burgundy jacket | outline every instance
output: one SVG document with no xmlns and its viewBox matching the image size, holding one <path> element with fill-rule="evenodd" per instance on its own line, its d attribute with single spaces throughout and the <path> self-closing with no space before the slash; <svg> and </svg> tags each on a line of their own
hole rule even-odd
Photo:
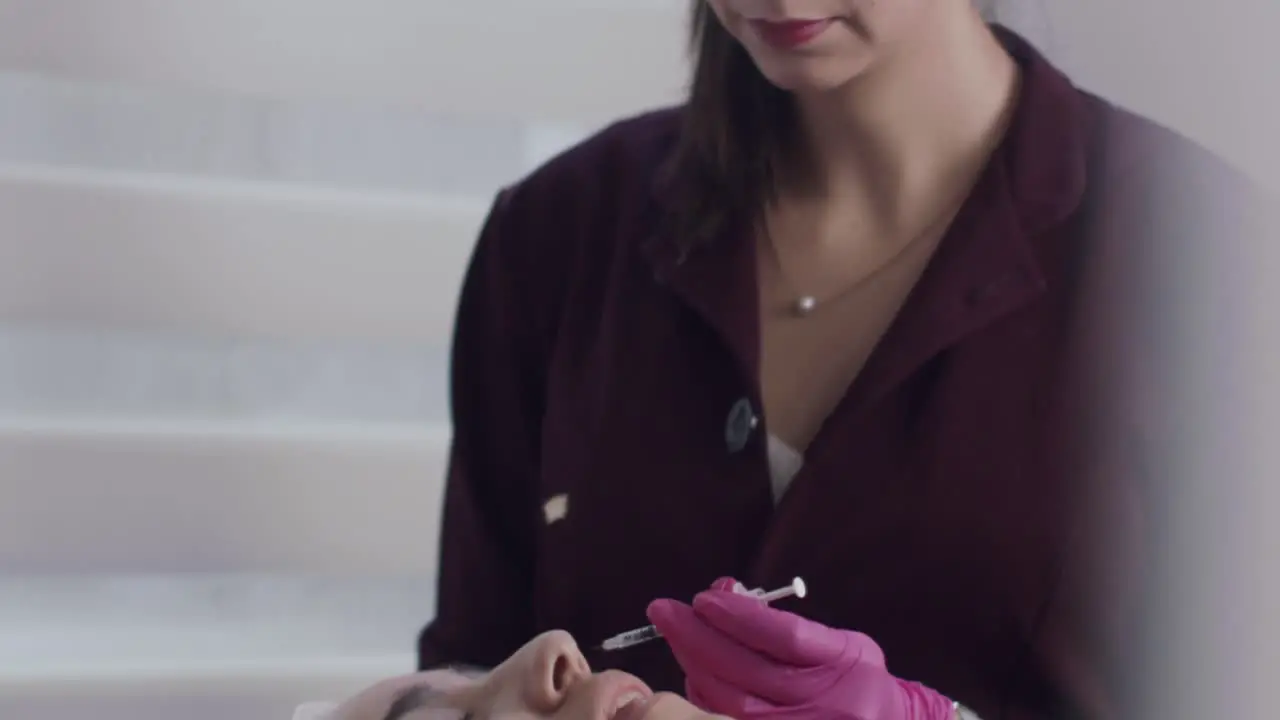
<svg viewBox="0 0 1280 720">
<path fill-rule="evenodd" d="M 615 123 L 499 194 L 475 250 L 458 309 L 453 362 L 454 445 L 446 492 L 437 616 L 419 637 L 419 665 L 496 664 L 541 630 L 567 628 L 584 647 L 645 623 L 645 607 L 655 597 L 689 598 L 722 575 L 770 588 L 804 576 L 811 596 L 781 606 L 824 623 L 867 633 L 883 647 L 892 673 L 925 684 L 973 708 L 982 718 L 1117 717 L 1128 654 L 1142 630 L 1144 580 L 1151 562 L 1160 482 L 1149 450 L 1162 423 L 1161 398 L 1173 371 L 1162 359 L 1177 335 L 1162 307 L 1162 256 L 1233 230 L 1231 212 L 1171 213 L 1205 203 L 1212 189 L 1240 181 L 1223 165 L 1185 139 L 1081 91 L 1018 37 L 1001 31 L 1025 76 L 1012 127 L 895 323 L 806 454 L 805 465 L 778 506 L 772 501 L 765 451 L 766 417 L 751 422 L 761 405 L 754 247 L 747 233 L 733 233 L 683 258 L 659 229 L 667 199 L 655 179 L 678 134 L 678 107 Z M 622 667 L 660 688 L 679 690 L 682 676 L 664 644 L 655 642 L 626 651 L 588 656 L 594 667 Z"/>
</svg>

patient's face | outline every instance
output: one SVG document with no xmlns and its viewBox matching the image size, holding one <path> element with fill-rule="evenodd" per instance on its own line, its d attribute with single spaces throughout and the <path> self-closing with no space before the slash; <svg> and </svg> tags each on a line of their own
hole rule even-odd
<svg viewBox="0 0 1280 720">
<path fill-rule="evenodd" d="M 567 633 L 555 631 L 537 636 L 480 682 L 466 682 L 448 672 L 427 672 L 390 680 L 372 687 L 341 706 L 335 714 L 335 720 L 440 720 L 468 717 L 472 720 L 532 720 L 536 718 L 554 718 L 558 720 L 710 720 L 715 717 L 702 712 L 678 696 L 666 694 L 655 695 L 640 680 L 626 673 L 611 671 L 593 674 L 574 641 Z"/>
</svg>

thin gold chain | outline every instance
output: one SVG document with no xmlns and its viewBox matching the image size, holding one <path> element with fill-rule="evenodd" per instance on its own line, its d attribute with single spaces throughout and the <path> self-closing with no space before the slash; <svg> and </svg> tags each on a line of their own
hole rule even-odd
<svg viewBox="0 0 1280 720">
<path fill-rule="evenodd" d="M 798 292 L 783 264 L 782 259 L 773 235 L 767 222 L 762 223 L 763 238 L 769 250 L 773 264 L 779 276 L 792 298 L 790 305 L 790 314 L 796 317 L 806 317 L 822 306 L 838 300 L 859 290 L 894 264 L 941 223 L 936 221 L 904 243 L 888 258 L 873 270 L 828 297 L 820 298 L 815 295 Z M 955 214 L 944 216 L 949 221 Z"/>
</svg>

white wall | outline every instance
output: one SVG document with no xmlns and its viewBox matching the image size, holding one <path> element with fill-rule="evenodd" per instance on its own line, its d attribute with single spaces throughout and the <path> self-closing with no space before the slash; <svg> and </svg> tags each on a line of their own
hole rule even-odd
<svg viewBox="0 0 1280 720">
<path fill-rule="evenodd" d="M 1082 84 L 1176 128 L 1198 140 L 1273 187 L 1280 187 L 1280 144 L 1273 135 L 1280 120 L 1280 52 L 1275 49 L 1274 31 L 1280 21 L 1280 4 L 1270 0 L 1230 0 L 1209 4 L 1178 0 L 1004 0 L 1015 20 L 1026 16 L 1044 38 L 1056 60 Z"/>
<path fill-rule="evenodd" d="M 278 717 L 297 700 L 331 695 L 408 665 L 413 631 L 430 614 L 437 504 L 446 437 L 445 350 L 458 276 L 490 193 L 604 120 L 675 98 L 682 81 L 683 2 L 679 0 L 506 0 L 473 4 L 369 0 L 0 0 L 0 717 Z M 1280 176 L 1280 144 L 1269 141 L 1280 82 L 1255 82 L 1278 66 L 1265 54 L 1280 8 L 1234 2 L 1206 8 L 1178 0 L 1005 2 L 1010 17 L 1087 85 L 1180 128 L 1269 182 Z"/>
<path fill-rule="evenodd" d="M 467 4 L 382 0 L 208 0 L 0 0 L 0 717 L 285 717 L 299 701 L 341 695 L 374 678 L 410 668 L 414 633 L 431 615 L 438 510 L 446 444 L 446 350 L 458 279 L 492 193 L 607 119 L 676 98 L 682 58 L 672 5 L 497 2 L 478 14 Z M 605 47 L 619 52 L 614 63 L 598 61 Z"/>
</svg>

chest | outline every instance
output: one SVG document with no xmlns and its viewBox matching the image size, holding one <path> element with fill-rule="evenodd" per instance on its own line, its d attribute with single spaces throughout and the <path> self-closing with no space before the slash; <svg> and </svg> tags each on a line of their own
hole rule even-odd
<svg viewBox="0 0 1280 720">
<path fill-rule="evenodd" d="M 1053 595 L 1079 514 L 1072 493 L 1076 465 L 1062 439 L 1064 338 L 1051 311 L 1017 312 L 932 355 L 906 377 L 840 405 L 806 453 L 805 465 L 780 504 L 774 506 L 762 418 L 767 403 L 749 365 L 729 351 L 721 335 L 686 303 L 646 276 L 595 304 L 575 303 L 568 319 L 577 327 L 562 340 L 553 367 L 543 435 L 541 489 L 543 498 L 568 498 L 568 511 L 538 534 L 537 613 L 543 626 L 569 628 L 586 644 L 643 623 L 644 607 L 655 597 L 688 598 L 720 576 L 733 575 L 753 586 L 775 586 L 802 575 L 814 590 L 806 602 L 788 607 L 828 624 L 862 630 L 877 638 L 906 675 L 955 679 L 954 673 L 1003 673 L 1024 650 L 1048 598 Z M 674 667 L 656 646 L 592 660 L 595 665 L 624 667 L 677 687 Z"/>
<path fill-rule="evenodd" d="M 763 409 L 768 431 L 794 448 L 807 448 L 858 378 L 867 361 L 892 324 L 926 266 L 934 241 L 930 239 L 881 267 L 861 273 L 854 271 L 832 296 L 818 301 L 810 312 L 798 312 L 792 284 L 782 277 L 773 264 L 762 259 L 758 267 L 760 340 L 761 350 L 759 374 Z"/>
</svg>

